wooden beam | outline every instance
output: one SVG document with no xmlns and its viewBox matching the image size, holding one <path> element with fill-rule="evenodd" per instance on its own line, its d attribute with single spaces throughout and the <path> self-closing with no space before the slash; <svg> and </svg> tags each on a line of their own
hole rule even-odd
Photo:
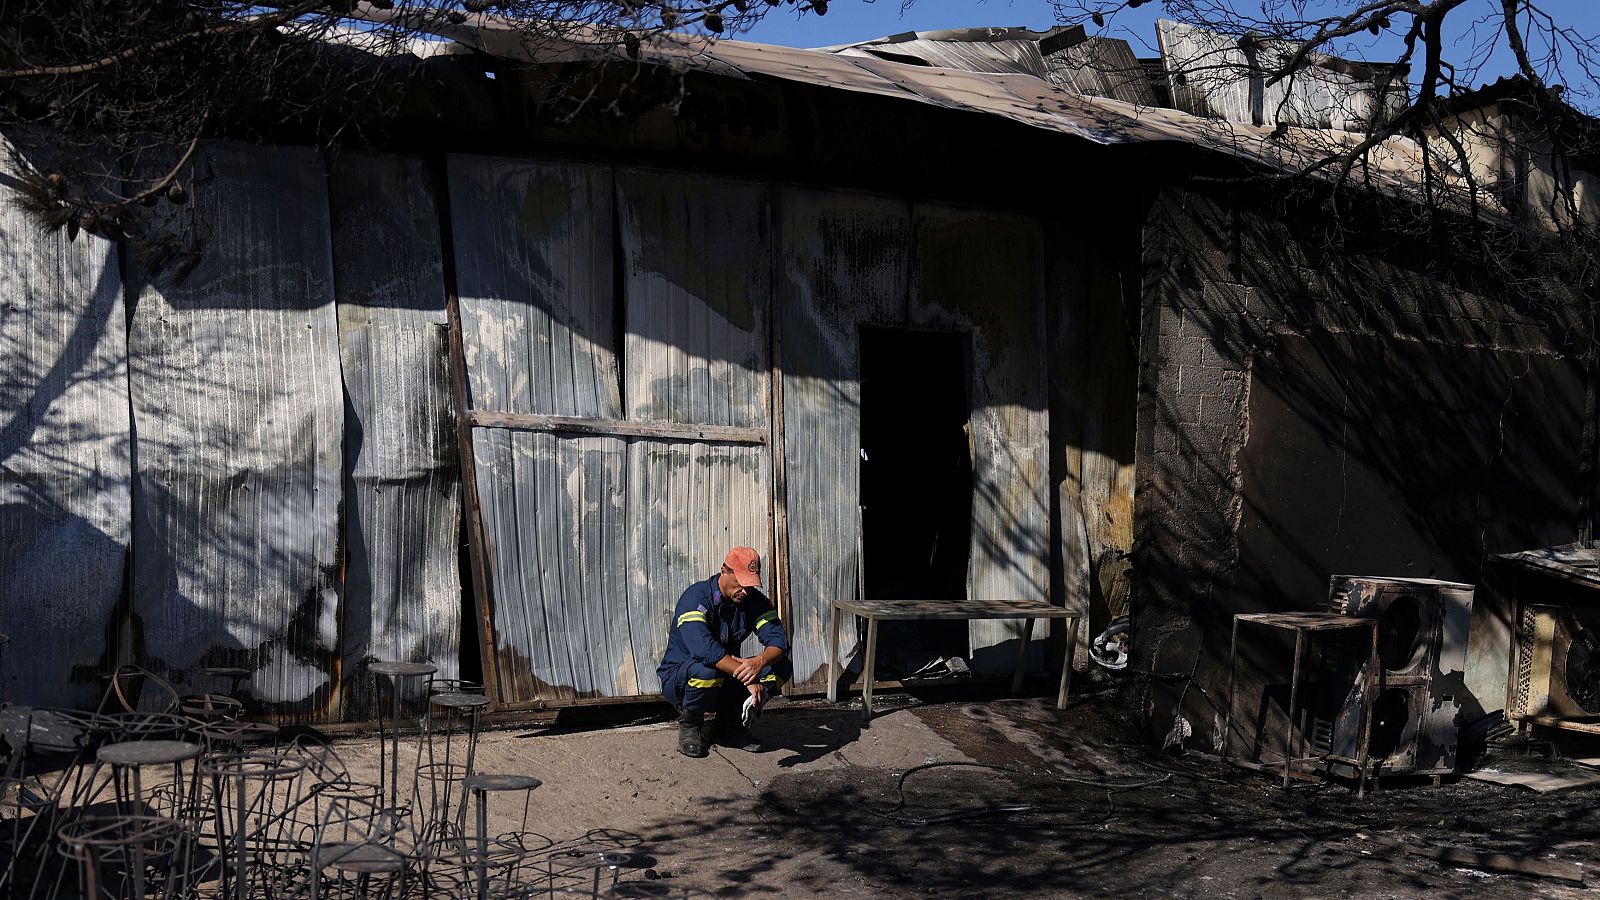
<svg viewBox="0 0 1600 900">
<path fill-rule="evenodd" d="M 769 260 L 769 298 L 768 405 L 770 434 L 769 459 L 772 486 L 769 494 L 772 549 L 769 561 L 775 603 L 780 618 L 793 644 L 795 623 L 791 615 L 789 564 L 789 527 L 787 509 L 786 454 L 782 342 L 783 305 L 777 262 Z M 782 220 L 777 213 L 777 199 L 775 191 L 771 197 L 771 246 L 783 246 L 778 232 Z M 794 685 L 791 681 L 780 689 L 787 695 Z"/>
<path fill-rule="evenodd" d="M 434 182 L 439 224 L 443 275 L 446 291 L 449 349 L 468 546 L 475 605 L 480 617 L 477 629 L 480 646 L 480 662 L 485 693 L 497 706 L 500 701 L 489 564 L 490 552 L 486 540 L 476 479 L 472 437 L 473 424 L 469 398 L 463 334 L 456 275 L 447 164 L 443 156 L 432 156 L 429 161 Z"/>
<path fill-rule="evenodd" d="M 474 410 L 467 414 L 472 426 L 615 437 L 643 437 L 652 439 L 712 443 L 762 445 L 768 443 L 767 430 L 763 428 L 654 422 L 639 422 L 619 420 Z"/>
</svg>

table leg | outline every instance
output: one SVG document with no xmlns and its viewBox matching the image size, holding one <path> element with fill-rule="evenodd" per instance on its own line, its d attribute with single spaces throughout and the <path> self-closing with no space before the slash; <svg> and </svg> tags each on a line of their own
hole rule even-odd
<svg viewBox="0 0 1600 900">
<path fill-rule="evenodd" d="M 1296 629 L 1294 656 L 1291 673 L 1291 686 L 1287 719 L 1288 723 L 1285 736 L 1283 787 L 1288 788 L 1290 784 L 1291 772 L 1291 765 L 1297 740 L 1296 716 L 1301 662 L 1305 638 L 1305 631 Z"/>
<path fill-rule="evenodd" d="M 1056 706 L 1057 710 L 1065 710 L 1067 706 L 1075 649 L 1075 641 L 1079 620 L 1076 616 L 1066 620 L 1068 627 L 1057 702 Z"/>
<path fill-rule="evenodd" d="M 477 795 L 477 857 L 476 864 L 477 896 L 478 900 L 489 900 L 487 862 L 488 848 L 487 791 L 478 790 Z"/>
<path fill-rule="evenodd" d="M 145 866 L 145 847 L 142 837 L 143 826 L 136 821 L 130 828 L 133 835 L 133 868 L 135 897 L 142 898 L 146 897 Z M 140 814 L 140 799 L 142 795 L 142 784 L 139 765 L 133 765 L 132 770 L 133 797 L 132 808 L 135 815 Z"/>
<path fill-rule="evenodd" d="M 1378 627 L 1377 620 L 1372 620 L 1371 645 L 1363 683 L 1362 720 L 1363 724 L 1358 757 L 1359 774 L 1358 789 L 1358 798 L 1364 798 L 1367 789 L 1373 709 L 1377 687 L 1377 675 L 1380 664 L 1378 649 Z"/>
<path fill-rule="evenodd" d="M 839 662 L 838 645 L 840 625 L 842 614 L 840 608 L 836 605 L 830 605 L 830 621 L 828 633 L 829 661 L 827 691 L 827 697 L 830 703 L 838 703 Z"/>
<path fill-rule="evenodd" d="M 1229 759 L 1229 749 L 1232 736 L 1231 721 L 1234 704 L 1234 697 L 1237 651 L 1237 637 L 1239 629 L 1239 621 L 1236 616 L 1233 621 L 1230 643 L 1230 656 L 1229 661 L 1227 697 L 1221 746 L 1217 749 L 1223 759 Z"/>
<path fill-rule="evenodd" d="M 867 630 L 865 659 L 863 675 L 863 720 L 870 720 L 872 713 L 872 704 L 877 646 L 878 628 L 878 620 L 870 615 L 867 619 L 868 625 Z"/>
<path fill-rule="evenodd" d="M 1025 671 L 1029 646 L 1034 625 L 1034 620 L 1030 618 L 1025 620 L 1016 657 L 1011 689 L 1011 693 L 1015 694 L 1020 692 Z"/>
<path fill-rule="evenodd" d="M 400 711 L 400 700 L 398 688 L 399 680 L 397 676 L 391 676 L 391 697 L 392 705 L 390 718 L 392 729 L 390 749 L 390 767 L 388 808 L 392 810 L 397 807 L 398 764 L 399 743 L 398 726 Z"/>
</svg>

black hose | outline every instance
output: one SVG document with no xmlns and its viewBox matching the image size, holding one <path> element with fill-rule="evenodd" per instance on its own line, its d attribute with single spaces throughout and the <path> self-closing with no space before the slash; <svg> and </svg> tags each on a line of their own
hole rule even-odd
<svg viewBox="0 0 1600 900">
<path fill-rule="evenodd" d="M 886 810 L 866 809 L 871 814 L 905 826 L 921 827 L 1002 814 L 1011 815 L 1036 811 L 1038 807 L 1032 804 L 988 805 L 926 817 L 909 817 L 896 815 L 906 807 L 905 785 L 908 778 L 915 773 L 935 768 L 956 766 L 987 769 L 1017 775 L 1032 775 L 1037 774 L 1014 768 L 974 762 L 943 761 L 926 763 L 909 768 L 901 774 L 897 782 L 897 804 Z M 1132 780 L 1085 778 L 1050 772 L 1047 777 L 1053 780 L 1106 789 L 1109 796 L 1117 792 L 1144 788 L 1169 781 L 1173 775 L 1165 774 L 1156 778 Z M 1110 818 L 1108 814 L 1098 822 L 1076 822 L 1071 824 L 1083 825 L 1098 824 Z M 1010 823 L 1019 825 L 1044 824 L 1011 819 Z"/>
</svg>

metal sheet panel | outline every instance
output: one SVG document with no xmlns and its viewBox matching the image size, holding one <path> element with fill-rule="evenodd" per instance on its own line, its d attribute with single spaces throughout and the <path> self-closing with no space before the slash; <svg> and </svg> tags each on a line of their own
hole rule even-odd
<svg viewBox="0 0 1600 900">
<path fill-rule="evenodd" d="M 1299 47 L 1288 41 L 1258 40 L 1247 46 L 1237 39 L 1196 26 L 1163 20 L 1157 22 L 1158 38 L 1170 77 L 1174 106 L 1199 116 L 1215 116 L 1239 123 L 1272 126 L 1282 123 L 1310 128 L 1360 132 L 1391 117 L 1405 101 L 1406 91 L 1404 76 L 1395 76 L 1393 85 L 1378 85 L 1379 69 L 1315 54 L 1291 76 L 1268 85 L 1266 75 L 1291 58 Z"/>
<path fill-rule="evenodd" d="M 1173 104 L 1179 109 L 1197 116 L 1222 118 L 1235 123 L 1258 124 L 1252 94 L 1252 77 L 1250 60 L 1235 39 L 1200 27 L 1163 19 L 1156 24 L 1159 47 L 1169 76 Z"/>
<path fill-rule="evenodd" d="M 861 45 L 838 51 L 843 55 L 852 56 L 871 55 L 890 60 L 916 60 L 929 66 L 987 73 L 1014 73 L 1045 77 L 1045 65 L 1037 39 L 997 40 L 957 40 L 914 39 Z"/>
<path fill-rule="evenodd" d="M 503 701 L 523 701 L 618 696 L 621 663 L 630 648 L 624 497 L 625 439 L 606 437 L 578 437 L 494 428 L 474 429 L 474 454 L 490 552 L 499 689 Z"/>
<path fill-rule="evenodd" d="M 615 345 L 612 172 L 607 168 L 455 156 L 448 158 L 453 237 L 469 388 L 474 409 L 611 419 L 622 416 Z M 476 428 L 473 443 L 494 596 L 491 603 L 500 698 L 507 702 L 616 696 L 616 663 L 629 647 L 623 501 L 625 440 L 611 437 L 582 437 L 496 428 Z"/>
<path fill-rule="evenodd" d="M 459 294 L 471 401 L 474 410 L 613 418 L 621 416 L 615 352 L 612 241 L 612 174 L 608 168 L 452 155 L 447 162 Z"/>
<path fill-rule="evenodd" d="M 716 573 L 729 547 L 750 545 L 766 558 L 770 541 L 767 514 L 768 473 L 765 447 L 674 443 L 639 440 L 629 444 L 627 485 L 629 602 L 626 619 L 631 650 L 618 661 L 617 682 L 622 693 L 652 693 L 660 690 L 655 671 L 664 651 L 674 605 L 685 588 Z M 759 644 L 751 638 L 746 650 Z"/>
<path fill-rule="evenodd" d="M 630 419 L 760 427 L 766 424 L 767 315 L 770 286 L 767 189 L 761 184 L 662 172 L 624 170 L 617 175 L 618 215 L 624 259 L 626 310 L 625 395 Z"/>
<path fill-rule="evenodd" d="M 330 178 L 334 278 L 343 380 L 348 410 L 345 425 L 345 586 L 340 638 L 343 718 L 371 717 L 371 684 L 364 665 L 371 660 L 432 661 L 442 677 L 456 677 L 461 629 L 461 592 L 459 547 L 460 481 L 448 365 L 447 331 L 438 211 L 421 159 L 348 153 L 340 158 Z"/>
<path fill-rule="evenodd" d="M 767 425 L 767 357 L 771 278 L 770 214 L 767 188 L 761 184 L 645 170 L 623 170 L 617 177 L 618 220 L 621 226 L 626 313 L 625 394 L 630 419 L 758 427 Z M 766 447 L 638 440 L 629 444 L 628 493 L 631 652 L 620 663 L 619 681 L 634 680 L 636 694 L 660 689 L 654 671 L 662 654 L 673 604 L 684 588 L 715 573 L 728 548 L 746 544 L 766 555 L 770 541 L 767 458 Z"/>
<path fill-rule="evenodd" d="M 1066 607 L 1079 610 L 1077 655 L 1087 665 L 1090 606 L 1098 617 L 1127 613 L 1127 552 L 1131 549 L 1134 407 L 1126 400 L 1136 394 L 1137 371 L 1136 342 L 1130 337 L 1122 303 L 1123 283 L 1114 246 L 1121 229 L 1083 230 L 1057 225 L 1046 231 L 1049 347 L 1047 351 L 1051 409 L 1049 423 L 1059 520 L 1054 540 L 1062 553 L 1058 593 Z"/>
<path fill-rule="evenodd" d="M 1058 86 L 1083 95 L 1116 99 L 1143 106 L 1153 105 L 1156 101 L 1150 74 L 1134 55 L 1128 41 L 1098 37 L 1089 37 L 1080 42 L 1044 57 L 1048 80 Z"/>
<path fill-rule="evenodd" d="M 1046 400 L 1042 241 L 1038 223 L 1024 217 L 921 204 L 915 210 L 916 265 L 911 281 L 911 323 L 927 327 L 962 327 L 973 329 L 973 409 L 969 426 L 973 448 L 972 552 L 969 567 L 969 597 L 986 600 L 1049 599 L 1049 521 L 1048 416 Z M 1004 672 L 1013 667 L 1022 621 L 972 621 L 969 631 L 975 671 Z M 1036 621 L 1030 667 L 1040 666 L 1047 626 Z"/>
<path fill-rule="evenodd" d="M 133 595 L 135 655 L 142 662 L 180 677 L 207 663 L 251 667 L 253 696 L 283 715 L 318 715 L 334 688 L 337 620 L 337 560 L 343 414 L 330 258 L 326 184 L 319 155 L 312 149 L 219 143 L 203 146 L 191 164 L 195 201 L 171 223 L 179 240 L 200 242 L 193 272 L 154 270 L 137 258 L 130 267 L 137 298 L 129 335 L 130 377 L 135 436 Z"/>
<path fill-rule="evenodd" d="M 1060 529 L 1055 537 L 1060 548 L 1061 562 L 1059 589 L 1063 604 L 1084 616 L 1076 624 L 1086 632 L 1090 612 L 1096 547 L 1090 532 L 1095 526 L 1091 520 L 1102 506 L 1101 491 L 1085 478 L 1085 459 L 1099 449 L 1088 440 L 1100 410 L 1088 392 L 1096 354 L 1091 351 L 1096 300 L 1092 286 L 1090 257 L 1096 250 L 1070 228 L 1054 225 L 1047 227 L 1046 240 L 1052 252 L 1047 255 L 1047 313 L 1052 454 L 1059 468 L 1056 487 Z"/>
<path fill-rule="evenodd" d="M 777 195 L 782 268 L 778 289 L 783 312 L 782 338 L 787 504 L 791 524 L 789 542 L 790 594 L 788 599 L 796 683 L 817 686 L 824 680 L 828 657 L 826 633 L 830 600 L 855 597 L 860 451 L 859 323 L 894 325 L 905 323 L 912 231 L 909 205 L 895 200 L 785 187 Z M 854 638 L 844 635 L 839 652 L 848 653 Z"/>
<path fill-rule="evenodd" d="M 853 57 L 827 50 L 810 50 L 719 39 L 712 47 L 701 38 L 664 35 L 644 44 L 641 59 L 645 64 L 698 70 L 732 78 L 756 76 L 905 101 L 968 110 L 1107 145 L 1174 140 L 1279 168 L 1299 170 L 1328 153 L 1332 142 L 1352 146 L 1363 137 L 1355 132 L 1274 134 L 1274 126 L 1255 126 L 1107 98 L 1078 95 L 1030 74 L 995 74 L 952 79 L 959 71 L 865 57 Z M 611 41 L 530 47 L 513 26 L 488 20 L 481 25 L 432 23 L 427 30 L 497 57 L 548 64 L 564 60 L 612 60 L 616 49 Z M 1371 151 L 1365 161 L 1375 189 L 1404 196 L 1417 190 L 1422 149 L 1413 139 L 1396 135 Z M 1397 101 L 1406 95 L 1402 87 L 1389 95 Z M 370 17 L 383 18 L 394 13 L 368 12 Z"/>
<path fill-rule="evenodd" d="M 109 668 L 105 639 L 123 593 L 126 555 L 130 538 L 130 439 L 123 287 L 115 244 L 85 235 L 69 242 L 65 232 L 45 233 L 11 202 L 15 196 L 13 167 L 7 162 L 0 177 L 0 434 L 0 629 L 13 639 L 0 653 L 0 699 L 27 704 L 93 705 L 98 693 L 97 674 Z M 37 149 L 18 147 L 23 156 L 49 168 Z"/>
</svg>

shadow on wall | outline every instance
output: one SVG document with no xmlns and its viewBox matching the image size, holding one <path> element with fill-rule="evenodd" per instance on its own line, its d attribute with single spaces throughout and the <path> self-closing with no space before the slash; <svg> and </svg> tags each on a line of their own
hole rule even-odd
<svg viewBox="0 0 1600 900">
<path fill-rule="evenodd" d="M 121 283 L 116 248 L 88 237 L 38 236 L 18 217 L 0 230 L 27 308 L 0 321 L 0 348 L 8 364 L 0 426 L 2 503 L 20 512 L 0 527 L 4 540 L 6 627 L 44 609 L 53 617 L 45 627 L 70 672 L 104 671 L 118 652 L 175 680 L 203 665 L 243 665 L 256 671 L 255 696 L 291 715 L 328 713 L 345 639 L 364 640 L 373 623 L 344 618 L 343 497 L 341 327 L 335 308 L 326 174 L 313 149 L 206 144 L 193 160 L 194 200 L 160 225 L 206 243 L 181 276 L 128 255 L 129 285 Z M 607 278 L 591 316 L 564 320 L 570 350 L 614 350 L 619 339 L 660 364 L 623 391 L 630 410 L 656 399 L 692 420 L 737 417 L 714 390 L 690 397 L 690 387 L 731 383 L 749 391 L 728 401 L 760 419 L 763 397 L 750 371 L 764 369 L 763 303 L 749 294 L 747 273 L 766 271 L 762 253 L 734 248 L 709 261 L 704 250 L 725 238 L 767 246 L 740 223 L 769 219 L 770 188 L 753 182 L 740 185 L 750 208 L 718 209 L 715 220 L 691 200 L 708 189 L 688 175 L 663 188 L 652 173 L 628 173 L 618 184 L 642 198 L 617 217 L 639 234 L 611 235 L 613 184 L 602 190 L 603 241 L 574 241 Z M 479 248 L 500 292 L 524 314 L 573 286 L 555 276 L 586 271 L 572 260 L 545 258 L 521 238 Z M 995 511 L 993 557 L 1028 541 L 1027 553 L 1043 559 L 1040 525 L 1019 512 L 1020 478 L 981 486 L 976 500 Z M 572 231 L 571 197 L 523 189 L 510 213 L 489 224 L 524 235 Z M 684 299 L 684 316 L 636 309 L 621 334 L 612 279 L 620 273 L 643 308 L 650 297 Z M 703 477 L 677 479 L 684 514 L 662 526 L 676 535 L 715 530 L 689 518 L 707 508 Z M 988 406 L 996 420 L 1042 410 L 1035 386 L 1006 383 Z M 40 345 L 37 326 L 43 301 L 77 304 L 59 310 L 55 346 Z M 1020 448 L 998 447 L 993 466 L 1020 473 L 1030 462 Z M 642 589 L 674 597 L 688 579 L 661 578 Z M 47 280 L 58 257 L 71 260 L 71 284 Z M 641 633 L 663 634 L 667 623 L 641 614 Z M 17 632 L 10 656 L 20 665 L 29 634 Z M 374 435 L 357 425 L 355 446 L 371 447 Z M 78 440 L 71 459 L 45 458 Z M 91 703 L 98 687 L 80 698 L 29 698 Z M 632 681 L 622 657 L 605 662 Z M 64 570 L 83 573 L 75 584 L 55 577 Z M 630 666 L 647 670 L 655 660 L 638 658 Z M 538 339 L 516 331 L 524 349 Z M 661 568 L 680 564 L 665 551 Z M 979 307 L 983 291 L 965 291 Z M 47 561 L 29 549 L 50 547 Z"/>
<path fill-rule="evenodd" d="M 1313 609 L 1326 600 L 1329 574 L 1395 575 L 1477 582 L 1484 554 L 1574 541 L 1592 484 L 1582 453 L 1587 400 L 1580 297 L 1553 277 L 1514 284 L 1444 253 L 1383 232 L 1359 233 L 1339 250 L 1317 222 L 1291 215 L 1292 228 L 1191 195 L 1169 195 L 1153 212 L 1147 231 L 1146 338 L 1142 354 L 1139 442 L 1139 642 L 1142 667 L 1170 676 L 1155 691 L 1151 730 L 1165 732 L 1190 670 L 1203 690 L 1188 696 L 1197 736 L 1210 727 L 1225 685 L 1231 618 L 1237 612 Z"/>
<path fill-rule="evenodd" d="M 15 638 L 7 668 L 14 701 L 93 707 L 103 686 L 98 678 L 120 662 L 138 662 L 192 689 L 220 689 L 220 684 L 185 685 L 202 665 L 242 665 L 252 669 L 255 697 L 304 711 L 326 698 L 337 601 L 333 560 L 338 506 L 339 386 L 331 291 L 316 266 L 327 262 L 325 220 L 295 205 L 310 198 L 315 213 L 324 175 L 314 151 L 218 144 L 197 153 L 189 176 L 206 185 L 190 206 L 155 211 L 151 234 L 205 235 L 207 253 L 193 267 L 162 265 L 153 255 L 91 236 L 46 231 L 9 203 L 0 226 L 8 303 L 0 323 L 0 382 L 1 501 L 16 513 L 0 523 L 0 609 Z M 63 164 L 59 151 L 8 133 L 25 163 L 45 172 Z M 17 191 L 14 171 L 3 189 Z"/>
<path fill-rule="evenodd" d="M 13 639 L 0 653 L 0 700 L 25 703 L 92 704 L 99 691 L 98 674 L 108 669 L 107 626 L 117 615 L 127 561 L 130 507 L 130 445 L 122 284 L 114 244 L 88 235 L 70 242 L 65 232 L 43 232 L 17 204 L 18 180 L 9 170 L 0 174 L 0 454 L 0 629 Z M 46 168 L 61 161 L 17 145 L 10 136 L 3 143 Z"/>
</svg>

